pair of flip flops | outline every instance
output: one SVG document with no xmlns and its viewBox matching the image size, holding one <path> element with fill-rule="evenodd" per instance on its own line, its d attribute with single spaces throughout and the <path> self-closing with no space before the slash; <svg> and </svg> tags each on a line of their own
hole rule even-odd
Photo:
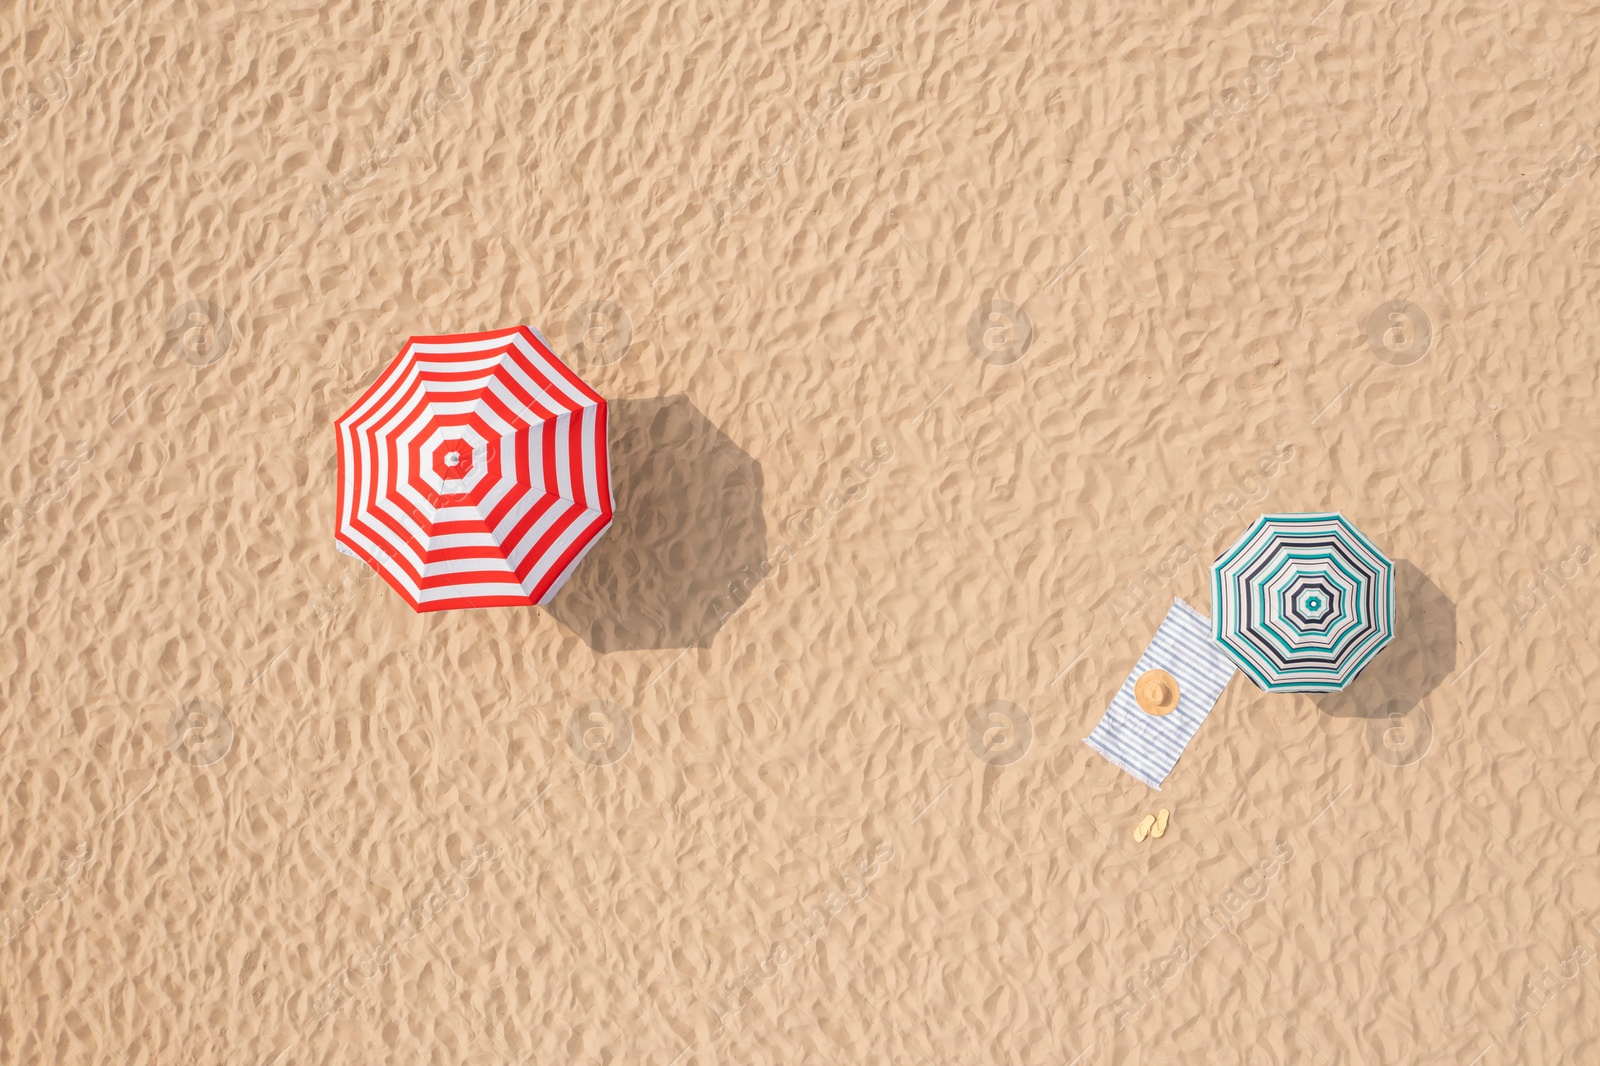
<svg viewBox="0 0 1600 1066">
<path fill-rule="evenodd" d="M 1143 842 L 1147 837 L 1158 838 L 1163 837 L 1169 824 L 1170 813 L 1168 809 L 1162 808 L 1157 815 L 1146 815 L 1137 825 L 1134 832 L 1134 838 L 1136 842 Z"/>
</svg>

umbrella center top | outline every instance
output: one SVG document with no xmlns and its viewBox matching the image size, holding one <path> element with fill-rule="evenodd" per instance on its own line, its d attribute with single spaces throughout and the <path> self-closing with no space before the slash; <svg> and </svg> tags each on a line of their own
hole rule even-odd
<svg viewBox="0 0 1600 1066">
<path fill-rule="evenodd" d="M 1332 609 L 1332 598 L 1323 588 L 1314 587 L 1303 592 L 1298 598 L 1297 609 L 1309 621 L 1319 621 Z"/>
<path fill-rule="evenodd" d="M 474 449 L 464 440 L 454 439 L 443 442 L 436 453 L 436 473 L 445 480 L 457 480 L 462 479 L 472 472 L 474 464 Z"/>
</svg>

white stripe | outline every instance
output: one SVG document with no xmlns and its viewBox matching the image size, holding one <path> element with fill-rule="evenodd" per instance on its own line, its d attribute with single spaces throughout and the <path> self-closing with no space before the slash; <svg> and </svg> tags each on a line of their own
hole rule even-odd
<svg viewBox="0 0 1600 1066">
<path fill-rule="evenodd" d="M 500 597 L 525 595 L 515 581 L 508 580 L 504 582 L 486 583 L 466 583 L 430 588 L 413 597 L 420 603 L 435 603 L 452 600 L 488 596 Z"/>
<path fill-rule="evenodd" d="M 500 543 L 489 530 L 471 533 L 437 534 L 431 537 L 428 542 L 428 551 L 433 551 L 464 548 L 498 550 Z"/>
<path fill-rule="evenodd" d="M 486 580 L 497 579 L 499 571 L 504 571 L 507 580 L 514 582 L 515 576 L 502 558 L 496 556 L 480 558 L 430 560 L 424 577 L 429 578 L 462 573 L 483 572 Z"/>
<path fill-rule="evenodd" d="M 577 502 L 572 487 L 571 459 L 569 453 L 570 431 L 573 415 L 565 414 L 555 420 L 552 427 L 555 447 L 554 451 L 557 476 L 557 493 L 566 500 Z"/>
<path fill-rule="evenodd" d="M 582 461 L 585 498 L 589 507 L 595 508 L 601 503 L 599 484 L 597 448 L 600 444 L 598 436 L 599 409 L 591 405 L 583 410 L 583 421 L 580 437 L 583 447 Z M 608 510 L 610 501 L 606 501 Z"/>
<path fill-rule="evenodd" d="M 541 496 L 551 491 L 545 480 L 543 457 L 544 442 L 550 431 L 550 422 L 541 421 L 528 427 L 526 436 L 527 452 L 527 460 L 530 473 L 530 483 L 536 495 Z"/>
</svg>

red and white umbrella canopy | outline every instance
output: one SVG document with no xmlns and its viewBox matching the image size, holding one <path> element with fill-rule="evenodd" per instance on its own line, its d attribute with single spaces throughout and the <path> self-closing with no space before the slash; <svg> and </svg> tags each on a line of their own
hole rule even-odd
<svg viewBox="0 0 1600 1066">
<path fill-rule="evenodd" d="M 338 458 L 337 544 L 366 561 L 418 611 L 547 603 L 611 522 L 613 502 L 609 476 L 606 402 L 578 377 L 528 328 L 520 326 L 486 333 L 413 338 L 357 402 L 336 423 Z"/>
</svg>

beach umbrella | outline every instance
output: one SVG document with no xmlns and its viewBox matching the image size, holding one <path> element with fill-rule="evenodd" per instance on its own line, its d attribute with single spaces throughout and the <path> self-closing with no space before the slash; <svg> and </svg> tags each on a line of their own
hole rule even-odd
<svg viewBox="0 0 1600 1066">
<path fill-rule="evenodd" d="M 388 367 L 336 423 L 338 474 L 336 541 L 341 550 L 365 560 L 417 611 L 547 603 L 611 522 L 613 503 L 609 476 L 606 402 L 578 377 L 530 329 L 520 326 L 481 334 L 412 337 Z"/>
<path fill-rule="evenodd" d="M 1214 638 L 1236 664 L 1262 688 L 1271 691 L 1330 691 L 1344 688 L 1393 637 L 1394 618 L 1393 564 L 1359 531 L 1338 513 L 1262 515 L 1214 564 L 1212 578 Z"/>
</svg>

